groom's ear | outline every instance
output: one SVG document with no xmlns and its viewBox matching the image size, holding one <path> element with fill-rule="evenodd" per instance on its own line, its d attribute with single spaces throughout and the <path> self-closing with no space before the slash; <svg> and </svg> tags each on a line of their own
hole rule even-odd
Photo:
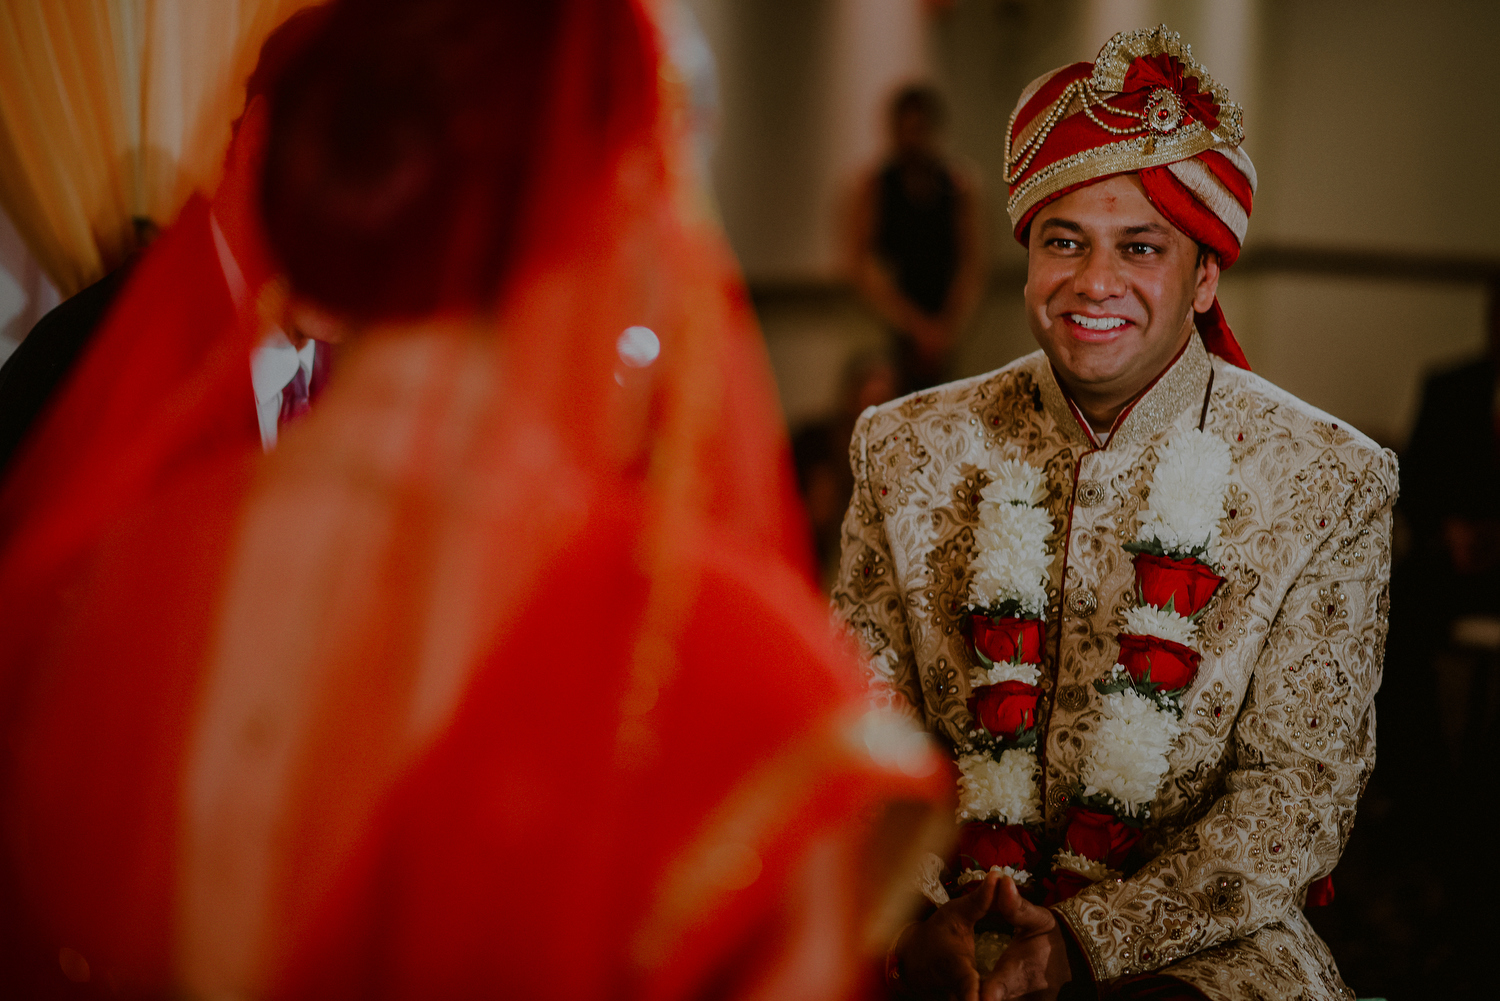
<svg viewBox="0 0 1500 1001">
<path fill-rule="evenodd" d="M 1196 268 L 1196 283 L 1193 304 L 1194 311 L 1200 313 L 1210 310 L 1216 297 L 1221 270 L 1220 258 L 1217 252 L 1199 244 Z"/>
</svg>

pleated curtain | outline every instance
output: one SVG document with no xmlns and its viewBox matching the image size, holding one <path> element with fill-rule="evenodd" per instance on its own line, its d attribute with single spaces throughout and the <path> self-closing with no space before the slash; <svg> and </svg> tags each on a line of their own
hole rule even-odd
<svg viewBox="0 0 1500 1001">
<path fill-rule="evenodd" d="M 243 86 L 267 34 L 308 0 L 0 0 L 0 204 L 48 276 L 64 297 L 75 293 L 118 265 L 132 249 L 145 225 L 166 226 L 195 189 L 213 190 L 230 134 L 230 125 L 243 105 Z"/>
</svg>

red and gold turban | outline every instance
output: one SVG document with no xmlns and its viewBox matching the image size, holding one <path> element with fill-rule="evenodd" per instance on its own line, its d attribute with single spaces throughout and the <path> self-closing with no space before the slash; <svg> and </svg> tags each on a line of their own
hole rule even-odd
<svg viewBox="0 0 1500 1001">
<path fill-rule="evenodd" d="M 1093 63 L 1079 62 L 1042 75 L 1022 92 L 1006 134 L 1006 179 L 1009 186 L 1008 212 L 1017 238 L 1024 244 L 1030 222 L 1041 206 L 1076 189 L 1119 174 L 1137 173 L 1153 206 L 1179 230 L 1217 254 L 1223 269 L 1235 263 L 1246 232 L 1256 184 L 1255 168 L 1243 150 L 1242 110 L 1192 57 L 1190 47 L 1164 26 L 1117 34 L 1104 45 Z M 1244 369 L 1249 367 L 1216 301 L 1208 312 L 1198 314 L 1196 322 L 1209 350 Z"/>
</svg>

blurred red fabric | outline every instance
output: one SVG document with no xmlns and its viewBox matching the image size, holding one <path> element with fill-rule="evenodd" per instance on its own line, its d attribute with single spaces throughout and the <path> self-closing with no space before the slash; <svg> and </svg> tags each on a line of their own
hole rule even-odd
<svg viewBox="0 0 1500 1001">
<path fill-rule="evenodd" d="M 740 280 L 690 167 L 681 80 L 663 59 L 653 10 L 622 0 L 560 2 L 533 95 L 544 107 L 522 190 L 498 192 L 525 205 L 495 304 L 448 302 L 429 316 L 369 318 L 315 409 L 262 457 L 250 408 L 236 399 L 258 328 L 204 261 L 207 205 L 197 201 L 150 252 L 3 500 L 0 607 L 25 614 L 0 660 L 6 918 L 17 968 L 55 989 L 59 948 L 81 957 L 101 989 L 288 997 L 847 996 L 863 956 L 880 947 L 932 805 L 952 788 L 909 734 L 866 713 L 856 669 L 815 595 L 773 387 Z M 465 18 L 506 17 L 505 5 L 347 0 L 308 44 L 325 46 L 419 5 Z M 661 357 L 645 368 L 623 364 L 615 339 L 632 324 L 657 331 Z M 461 229 L 427 252 L 450 257 L 473 235 Z"/>
</svg>

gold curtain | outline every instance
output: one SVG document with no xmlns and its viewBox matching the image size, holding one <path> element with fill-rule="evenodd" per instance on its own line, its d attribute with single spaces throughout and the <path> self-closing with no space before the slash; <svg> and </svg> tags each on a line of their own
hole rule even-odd
<svg viewBox="0 0 1500 1001">
<path fill-rule="evenodd" d="M 134 245 L 138 217 L 162 226 L 171 221 L 194 189 L 211 190 L 217 179 L 232 122 L 243 105 L 243 86 L 267 33 L 308 0 L 0 0 L 0 204 L 61 294 L 69 296 L 119 264 Z"/>
</svg>

